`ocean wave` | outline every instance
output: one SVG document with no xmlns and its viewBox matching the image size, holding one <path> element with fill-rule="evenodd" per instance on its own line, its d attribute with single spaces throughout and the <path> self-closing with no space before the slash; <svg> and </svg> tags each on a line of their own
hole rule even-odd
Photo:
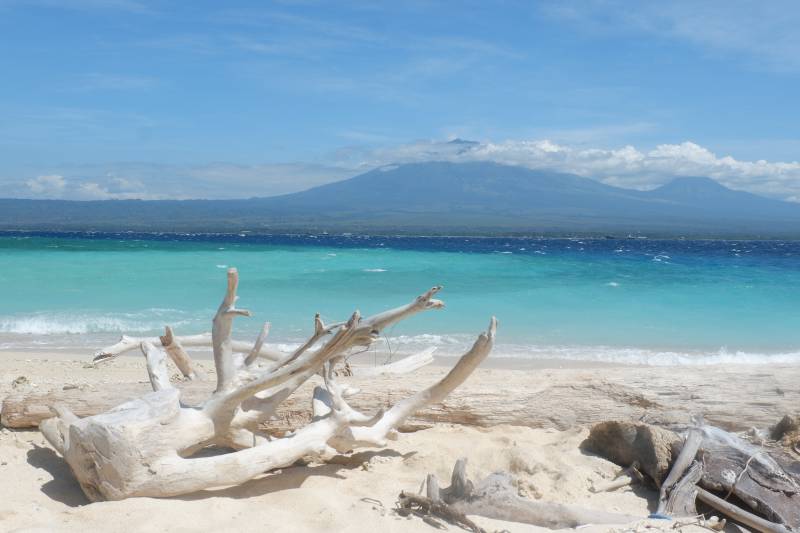
<svg viewBox="0 0 800 533">
<path fill-rule="evenodd" d="M 138 313 L 110 314 L 88 313 L 69 313 L 65 312 L 45 313 L 40 312 L 31 314 L 0 317 L 0 333 L 34 335 L 60 335 L 98 333 L 139 333 L 160 331 L 167 322 L 176 327 L 190 323 L 180 311 L 160 308 L 155 308 Z"/>
<path fill-rule="evenodd" d="M 553 346 L 498 344 L 492 352 L 492 357 L 503 357 L 540 360 L 559 360 L 627 365 L 656 366 L 705 366 L 739 364 L 755 365 L 768 364 L 800 364 L 800 351 L 768 352 L 755 352 L 721 349 L 714 351 L 679 351 L 624 347 L 602 346 Z"/>
<path fill-rule="evenodd" d="M 392 344 L 401 345 L 413 345 L 424 344 L 430 346 L 462 346 L 472 338 L 468 335 L 447 335 L 425 334 L 417 335 L 404 335 L 388 337 L 388 342 Z"/>
<path fill-rule="evenodd" d="M 178 310 L 155 308 L 133 313 L 78 313 L 56 312 L 8 316 L 0 316 L 0 349 L 24 349 L 95 346 L 110 342 L 119 334 L 159 335 L 165 323 L 194 333 L 207 329 L 207 316 L 197 317 Z M 599 345 L 555 345 L 528 343 L 498 342 L 491 354 L 491 358 L 510 358 L 519 359 L 649 366 L 702 366 L 740 364 L 753 365 L 782 364 L 800 364 L 800 351 L 747 351 L 721 348 L 716 350 L 689 350 L 607 346 Z M 369 349 L 378 353 L 409 354 L 434 346 L 438 348 L 437 356 L 459 356 L 469 350 L 475 340 L 476 334 L 433 334 L 399 335 L 382 337 Z M 289 337 L 272 338 L 270 344 L 280 350 L 291 353 L 306 339 L 293 335 Z M 249 338 L 253 332 L 243 327 L 237 338 Z"/>
<path fill-rule="evenodd" d="M 385 272 L 388 270 L 381 268 L 366 268 L 368 269 L 363 269 L 363 272 L 367 272 L 376 273 Z"/>
<path fill-rule="evenodd" d="M 600 363 L 623 365 L 658 366 L 703 366 L 741 364 L 753 365 L 768 364 L 800 364 L 800 351 L 766 352 L 747 351 L 722 349 L 705 351 L 695 350 L 661 350 L 646 348 L 603 346 L 569 346 L 507 343 L 497 343 L 490 357 L 538 360 L 559 360 L 575 362 Z M 438 347 L 437 356 L 458 356 L 469 350 L 476 336 L 465 334 L 443 335 L 420 334 L 390 337 L 379 344 L 375 349 L 407 352 L 411 353 L 432 346 Z"/>
</svg>

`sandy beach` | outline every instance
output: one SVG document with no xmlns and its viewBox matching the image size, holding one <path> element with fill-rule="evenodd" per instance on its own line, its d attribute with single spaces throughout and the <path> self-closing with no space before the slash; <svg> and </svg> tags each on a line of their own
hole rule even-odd
<svg viewBox="0 0 800 533">
<path fill-rule="evenodd" d="M 417 431 L 403 434 L 386 449 L 338 457 L 333 464 L 300 466 L 269 474 L 238 487 L 222 488 L 169 499 L 140 498 L 89 504 L 65 464 L 35 429 L 3 429 L 0 433 L 0 471 L 4 480 L 0 502 L 0 528 L 4 531 L 282 531 L 433 531 L 432 527 L 417 518 L 403 518 L 392 512 L 399 491 L 416 491 L 428 472 L 447 480 L 456 458 L 467 457 L 470 477 L 477 480 L 494 471 L 506 470 L 515 476 L 520 494 L 539 500 L 570 503 L 642 517 L 641 521 L 617 529 L 652 528 L 670 530 L 674 524 L 644 519 L 653 509 L 657 493 L 652 487 L 627 488 L 610 493 L 592 494 L 589 487 L 612 479 L 620 467 L 580 450 L 591 424 L 605 420 L 643 420 L 676 428 L 685 427 L 694 415 L 703 415 L 707 422 L 735 431 L 773 426 L 783 414 L 796 412 L 800 394 L 796 387 L 800 374 L 796 367 L 628 367 L 604 365 L 583 366 L 554 362 L 490 359 L 441 406 L 427 410 L 414 419 Z M 0 397 L 57 391 L 87 394 L 94 390 L 135 383 L 148 387 L 143 357 L 125 356 L 93 368 L 85 354 L 4 353 L 0 356 Z M 446 372 L 448 360 L 441 360 L 412 374 L 377 378 L 351 378 L 354 385 L 365 390 L 390 384 L 398 391 L 417 389 Z M 487 530 L 534 531 L 538 528 L 475 517 L 475 521 Z M 436 422 L 443 409 L 464 413 L 462 425 Z M 493 409 L 511 395 L 524 401 L 506 411 Z M 210 361 L 199 361 L 210 374 L 214 370 Z M 587 527 L 589 531 L 608 531 L 608 526 Z"/>
<path fill-rule="evenodd" d="M 651 532 L 800 533 L 800 105 L 800 1 L 401 1 L 235 0 L 198 2 L 154 0 L 0 0 L 0 198 L 0 533 L 390 533 Z"/>
</svg>

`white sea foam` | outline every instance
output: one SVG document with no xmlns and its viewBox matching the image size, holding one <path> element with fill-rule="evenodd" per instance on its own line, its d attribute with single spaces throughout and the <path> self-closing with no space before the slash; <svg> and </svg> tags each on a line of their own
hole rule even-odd
<svg viewBox="0 0 800 533">
<path fill-rule="evenodd" d="M 570 346 L 498 343 L 492 352 L 491 357 L 539 360 L 558 360 L 626 365 L 663 366 L 689 366 L 747 364 L 800 364 L 800 351 L 768 352 L 749 352 L 723 349 L 704 351 L 678 351 L 628 347 L 600 346 Z M 405 335 L 390 337 L 376 346 L 377 351 L 388 350 L 412 353 L 431 346 L 438 347 L 437 356 L 456 356 L 465 353 L 471 346 L 477 336 L 465 334 L 441 335 L 422 334 L 420 335 Z"/>
<path fill-rule="evenodd" d="M 526 345 L 498 344 L 492 353 L 492 357 L 506 357 L 527 359 L 581 361 L 628 365 L 661 366 L 692 366 L 746 364 L 800 364 L 800 351 L 770 352 L 750 352 L 721 349 L 714 351 L 676 351 L 639 348 L 627 348 L 607 346 L 548 346 Z"/>
<path fill-rule="evenodd" d="M 31 335 L 60 335 L 98 333 L 136 333 L 157 331 L 163 328 L 165 318 L 175 327 L 189 323 L 179 311 L 155 308 L 139 313 L 111 314 L 77 313 L 58 312 L 54 313 L 35 313 L 24 315 L 17 315 L 0 317 L 0 333 Z"/>
<path fill-rule="evenodd" d="M 464 335 L 447 335 L 423 334 L 410 336 L 406 335 L 395 336 L 388 338 L 389 343 L 397 345 L 408 345 L 425 344 L 431 346 L 462 346 L 472 336 Z"/>
<path fill-rule="evenodd" d="M 188 330 L 203 331 L 206 321 L 174 309 L 153 308 L 134 313 L 70 313 L 64 312 L 38 313 L 0 317 L 0 349 L 31 349 L 46 346 L 50 349 L 101 345 L 110 342 L 121 333 L 153 335 L 159 333 L 165 323 Z M 717 350 L 687 350 L 605 346 L 558 345 L 499 342 L 490 357 L 538 360 L 556 360 L 627 365 L 664 366 L 690 366 L 744 364 L 760 365 L 773 364 L 800 364 L 800 351 L 744 351 L 721 348 Z M 438 347 L 438 356 L 457 356 L 467 352 L 477 337 L 473 334 L 419 334 L 382 337 L 369 349 L 379 353 L 414 353 L 432 346 Z M 291 352 L 305 340 L 293 334 L 292 338 L 273 338 L 271 344 L 282 351 Z M 240 329 L 240 333 L 244 339 L 252 332 Z"/>
<path fill-rule="evenodd" d="M 387 269 L 379 268 L 370 268 L 366 269 L 363 269 L 363 272 L 370 272 L 374 273 L 387 272 Z"/>
</svg>

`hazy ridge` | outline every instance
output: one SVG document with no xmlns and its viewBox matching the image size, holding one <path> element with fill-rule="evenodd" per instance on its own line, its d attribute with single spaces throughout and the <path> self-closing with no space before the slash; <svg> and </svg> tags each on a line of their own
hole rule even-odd
<svg viewBox="0 0 800 533">
<path fill-rule="evenodd" d="M 652 191 L 627 190 L 575 175 L 481 162 L 471 163 L 427 162 L 379 168 L 349 179 L 282 196 L 233 200 L 117 200 L 87 201 L 0 199 L 0 230 L 102 231 L 250 231 L 270 233 L 284 231 L 341 231 L 442 234 L 508 233 L 543 234 L 629 234 L 800 238 L 800 206 L 727 188 L 708 178 L 678 178 Z"/>
</svg>

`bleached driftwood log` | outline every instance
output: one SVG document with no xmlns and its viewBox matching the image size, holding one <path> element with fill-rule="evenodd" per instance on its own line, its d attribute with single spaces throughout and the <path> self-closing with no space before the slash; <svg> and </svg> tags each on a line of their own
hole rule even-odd
<svg viewBox="0 0 800 533">
<path fill-rule="evenodd" d="M 288 466 L 305 457 L 326 458 L 361 447 L 383 447 L 396 436 L 396 428 L 422 406 L 440 401 L 462 383 L 489 354 L 494 342 L 496 323 L 493 317 L 488 328 L 446 376 L 432 386 L 396 403 L 386 411 L 368 415 L 357 411 L 345 401 L 346 391 L 336 382 L 334 368 L 353 347 L 371 345 L 383 329 L 419 312 L 444 307 L 442 302 L 432 297 L 441 289 L 436 286 L 407 305 L 363 319 L 357 310 L 346 323 L 325 326 L 317 316 L 314 333 L 309 341 L 282 360 L 262 364 L 256 357 L 266 335 L 266 327 L 247 356 L 236 358 L 231 338 L 233 319 L 250 313 L 236 307 L 238 276 L 236 269 L 229 269 L 227 292 L 213 320 L 212 341 L 217 378 L 216 390 L 197 408 L 181 405 L 180 391 L 169 384 L 163 352 L 152 344 L 143 343 L 153 392 L 97 415 L 81 419 L 61 407 L 57 416 L 41 422 L 41 431 L 54 448 L 64 456 L 89 500 L 114 500 L 137 496 L 172 496 L 218 486 L 237 485 L 273 469 Z M 314 390 L 313 421 L 284 438 L 272 438 L 258 429 L 297 388 L 320 372 L 325 383 Z M 195 457 L 196 452 L 211 445 L 236 450 L 223 455 Z M 328 335 L 332 336 L 317 349 L 310 350 Z"/>
<path fill-rule="evenodd" d="M 123 334 L 118 342 L 110 346 L 105 347 L 95 352 L 92 362 L 96 364 L 108 361 L 124 353 L 139 349 L 143 342 L 149 342 L 153 344 L 162 344 L 166 349 L 170 333 L 160 337 L 134 337 Z M 207 332 L 199 334 L 184 336 L 174 336 L 174 340 L 184 347 L 201 348 L 212 348 L 212 334 Z M 259 352 L 259 356 L 274 361 L 281 359 L 284 354 L 272 347 L 262 346 Z M 235 352 L 250 353 L 254 345 L 245 341 L 232 340 L 231 345 Z"/>
<path fill-rule="evenodd" d="M 707 373 L 666 373 L 660 368 L 638 368 L 640 379 L 632 380 L 626 370 L 609 368 L 600 373 L 587 370 L 542 371 L 530 376 L 528 387 L 507 386 L 513 371 L 501 370 L 482 371 L 470 388 L 459 388 L 449 395 L 445 404 L 428 406 L 413 416 L 414 421 L 425 423 L 449 423 L 487 427 L 503 424 L 540 428 L 566 429 L 578 426 L 591 426 L 602 420 L 643 420 L 665 428 L 684 428 L 691 423 L 691 414 L 701 412 L 708 423 L 730 431 L 745 431 L 753 427 L 769 427 L 800 403 L 800 388 L 786 384 L 800 381 L 800 368 L 782 367 L 772 373 L 746 374 L 741 368 L 729 376 L 727 370 L 715 369 L 715 379 L 730 379 L 739 393 L 730 396 L 723 388 L 707 386 Z M 52 388 L 40 382 L 36 388 L 22 387 L 12 389 L 2 402 L 2 424 L 11 427 L 36 427 L 43 418 L 51 416 L 49 406 L 60 401 L 81 417 L 101 413 L 124 401 L 140 397 L 148 388 L 147 384 L 101 381 L 99 376 L 86 375 L 86 379 Z M 384 406 L 388 398 L 400 398 L 419 389 L 414 375 L 396 373 L 372 377 L 360 376 L 361 366 L 350 360 L 354 375 L 341 380 L 364 391 L 352 400 L 356 408 L 369 410 Z M 213 387 L 210 383 L 196 380 L 175 383 L 182 391 L 182 401 L 194 405 L 201 403 Z M 279 407 L 278 416 L 306 413 L 311 396 L 311 387 L 304 386 Z M 780 396 L 770 389 L 777 381 L 783 388 Z M 762 398 L 771 405 L 754 404 L 753 398 Z M 679 404 L 658 398 L 681 398 Z M 212 371 L 205 362 L 197 361 L 198 365 Z M 437 373 L 438 369 L 430 369 L 425 374 Z M 297 410 L 292 405 L 292 400 L 297 401 Z M 626 468 L 631 462 L 620 462 Z"/>
<path fill-rule="evenodd" d="M 593 427 L 585 444 L 586 448 L 619 464 L 629 464 L 634 461 L 640 462 L 643 469 L 662 490 L 660 499 L 659 512 L 669 514 L 692 514 L 695 497 L 725 514 L 760 531 L 771 532 L 784 532 L 800 529 L 800 466 L 779 449 L 754 446 L 735 435 L 715 427 L 707 425 L 691 428 L 685 440 L 674 432 L 642 423 L 618 422 L 599 423 Z M 738 506 L 727 500 L 736 496 Z"/>
<path fill-rule="evenodd" d="M 535 501 L 519 496 L 510 474 L 503 472 L 496 472 L 476 484 L 466 477 L 466 459 L 462 458 L 456 462 L 451 478 L 451 486 L 440 489 L 436 475 L 428 474 L 425 482 L 427 494 L 425 498 L 401 493 L 398 501 L 400 508 L 413 509 L 434 515 L 447 521 L 470 528 L 474 531 L 481 531 L 476 526 L 464 522 L 463 518 L 467 515 L 476 515 L 501 520 L 529 524 L 553 529 L 572 528 L 588 524 L 623 524 L 636 521 L 637 517 L 559 503 Z"/>
<path fill-rule="evenodd" d="M 434 362 L 433 355 L 437 348 L 432 346 L 422 351 L 390 363 L 369 367 L 362 367 L 353 369 L 353 375 L 360 377 L 370 377 L 374 376 L 409 373 Z"/>
<path fill-rule="evenodd" d="M 660 487 L 659 496 L 659 506 L 655 514 L 673 516 L 692 516 L 698 514 L 690 508 L 694 503 L 694 498 L 689 497 L 689 501 L 676 502 L 677 493 L 673 497 L 675 487 L 684 479 L 684 475 L 694 461 L 702 440 L 702 434 L 699 430 L 692 428 L 688 432 L 675 461 L 673 461 L 670 471 Z M 695 481 L 699 481 L 699 477 Z"/>
</svg>

